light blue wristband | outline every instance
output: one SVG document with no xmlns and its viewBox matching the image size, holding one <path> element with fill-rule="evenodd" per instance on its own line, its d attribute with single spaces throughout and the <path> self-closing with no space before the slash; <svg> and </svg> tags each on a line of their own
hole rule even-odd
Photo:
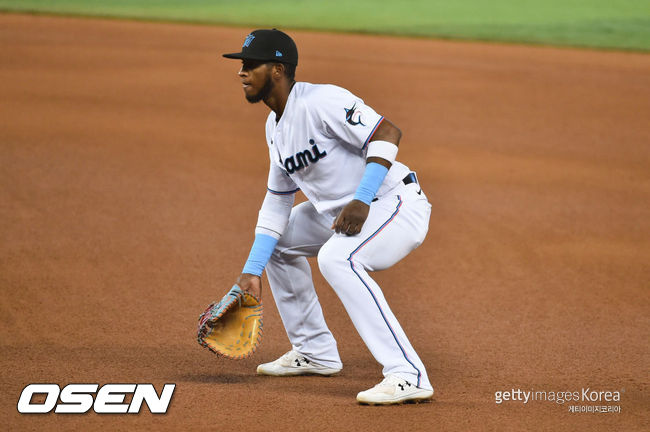
<svg viewBox="0 0 650 432">
<path fill-rule="evenodd" d="M 265 267 L 269 260 L 279 240 L 271 236 L 264 234 L 256 234 L 255 239 L 248 258 L 242 271 L 242 273 L 252 274 L 257 276 L 261 276 Z"/>
<path fill-rule="evenodd" d="M 371 162 L 366 165 L 364 174 L 360 184 L 356 191 L 354 198 L 368 205 L 371 203 L 384 180 L 388 172 L 389 169 L 380 164 L 375 162 Z"/>
</svg>

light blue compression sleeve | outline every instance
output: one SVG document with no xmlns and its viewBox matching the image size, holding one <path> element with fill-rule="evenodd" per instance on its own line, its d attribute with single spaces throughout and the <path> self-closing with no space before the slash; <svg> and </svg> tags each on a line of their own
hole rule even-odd
<svg viewBox="0 0 650 432">
<path fill-rule="evenodd" d="M 371 203 L 389 170 L 381 164 L 375 162 L 371 162 L 366 165 L 364 174 L 360 184 L 355 193 L 354 199 L 361 201 L 368 205 Z"/>
<path fill-rule="evenodd" d="M 269 260 L 279 240 L 266 234 L 256 234 L 255 239 L 248 258 L 242 271 L 242 273 L 252 274 L 257 276 L 261 276 L 265 267 Z"/>
</svg>

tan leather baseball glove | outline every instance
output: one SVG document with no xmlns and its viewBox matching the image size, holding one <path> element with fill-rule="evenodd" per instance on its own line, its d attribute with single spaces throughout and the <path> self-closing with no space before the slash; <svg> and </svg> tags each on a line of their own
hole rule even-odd
<svg viewBox="0 0 650 432">
<path fill-rule="evenodd" d="M 242 291 L 238 285 L 234 285 L 231 289 L 218 303 L 214 302 L 199 316 L 198 333 L 198 340 L 199 344 L 209 349 L 218 355 L 232 359 L 242 359 L 251 355 L 255 350 L 261 341 L 262 335 L 262 317 L 263 309 L 262 302 L 249 293 Z"/>
</svg>

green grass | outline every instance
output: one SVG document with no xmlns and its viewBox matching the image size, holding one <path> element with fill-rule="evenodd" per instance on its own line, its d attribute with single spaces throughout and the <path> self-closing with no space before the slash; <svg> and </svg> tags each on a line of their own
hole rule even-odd
<svg viewBox="0 0 650 432">
<path fill-rule="evenodd" d="M 533 43 L 646 51 L 650 51 L 650 0 L 415 0 L 393 1 L 380 0 L 328 1 L 302 0 L 96 0 L 0 0 L 0 11 L 29 12 L 205 23 L 244 26 L 252 28 L 273 26 L 285 29 L 309 29 L 397 35 Z"/>
</svg>

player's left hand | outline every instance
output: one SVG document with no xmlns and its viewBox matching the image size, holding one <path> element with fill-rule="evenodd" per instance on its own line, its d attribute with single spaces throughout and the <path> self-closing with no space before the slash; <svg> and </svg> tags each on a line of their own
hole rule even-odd
<svg viewBox="0 0 650 432">
<path fill-rule="evenodd" d="M 370 206 L 358 200 L 353 200 L 343 208 L 335 220 L 331 228 L 335 230 L 338 233 L 349 235 L 355 235 L 360 232 L 368 216 L 369 212 Z"/>
<path fill-rule="evenodd" d="M 243 273 L 237 278 L 236 284 L 245 292 L 249 293 L 261 301 L 262 297 L 262 285 L 260 277 L 252 274 Z"/>
</svg>

